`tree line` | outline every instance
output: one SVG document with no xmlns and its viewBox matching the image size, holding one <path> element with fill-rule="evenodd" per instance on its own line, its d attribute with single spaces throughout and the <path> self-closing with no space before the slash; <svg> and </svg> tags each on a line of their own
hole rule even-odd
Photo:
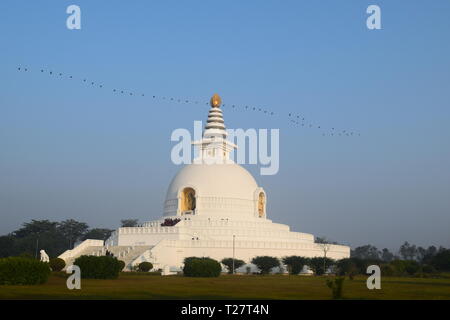
<svg viewBox="0 0 450 320">
<path fill-rule="evenodd" d="M 113 230 L 105 228 L 90 228 L 88 224 L 71 219 L 62 221 L 58 222 L 47 220 L 33 220 L 22 224 L 21 228 L 6 235 L 0 236 L 0 257 L 17 256 L 21 255 L 26 256 L 39 257 L 39 249 L 44 249 L 50 257 L 57 257 L 65 251 L 73 248 L 76 243 L 88 239 L 106 240 L 112 234 Z M 133 227 L 139 224 L 137 219 L 125 219 L 121 221 L 122 227 Z"/>
</svg>

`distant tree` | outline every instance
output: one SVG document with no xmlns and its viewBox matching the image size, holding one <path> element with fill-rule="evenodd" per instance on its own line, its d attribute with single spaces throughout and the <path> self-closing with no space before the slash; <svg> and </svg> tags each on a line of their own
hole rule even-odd
<svg viewBox="0 0 450 320">
<path fill-rule="evenodd" d="M 415 245 L 410 245 L 406 240 L 405 243 L 400 247 L 399 252 L 401 257 L 405 260 L 415 260 L 415 259 L 417 255 L 417 249 Z"/>
<path fill-rule="evenodd" d="M 85 234 L 89 227 L 86 223 L 80 222 L 73 219 L 69 219 L 58 223 L 58 231 L 67 239 L 68 243 L 69 249 L 73 248 L 74 243 L 78 240 Z"/>
<path fill-rule="evenodd" d="M 332 241 L 328 239 L 325 237 L 315 237 L 315 243 L 324 244 L 333 244 L 338 245 L 339 243 L 335 241 Z"/>
<path fill-rule="evenodd" d="M 109 238 L 111 234 L 114 230 L 101 228 L 93 228 L 88 231 L 83 235 L 82 240 L 91 239 L 101 240 L 105 240 Z"/>
<path fill-rule="evenodd" d="M 334 261 L 331 259 L 323 257 L 314 257 L 309 259 L 308 265 L 313 272 L 317 275 L 322 275 L 326 272 L 329 267 L 333 265 Z"/>
<path fill-rule="evenodd" d="M 32 220 L 28 223 L 23 223 L 21 228 L 11 233 L 10 237 L 13 238 L 13 245 L 8 251 L 9 255 L 18 255 L 26 253 L 34 257 L 39 257 L 38 251 L 43 248 L 50 257 L 55 257 L 68 249 L 67 240 L 64 236 L 58 229 L 58 223 L 47 220 Z"/>
<path fill-rule="evenodd" d="M 262 274 L 266 274 L 270 273 L 271 269 L 279 266 L 280 262 L 277 258 L 269 256 L 258 256 L 254 258 L 253 258 L 251 262 L 257 266 L 260 270 L 261 275 Z"/>
<path fill-rule="evenodd" d="M 290 274 L 296 275 L 300 273 L 307 264 L 309 260 L 308 258 L 300 256 L 287 256 L 289 257 L 284 257 L 282 260 L 283 263 L 288 266 L 288 270 Z"/>
<path fill-rule="evenodd" d="M 341 276 L 347 276 L 352 280 L 354 276 L 360 273 L 360 265 L 361 263 L 358 258 L 345 258 L 337 261 L 336 264 L 337 270 L 337 274 Z"/>
<path fill-rule="evenodd" d="M 7 236 L 0 236 L 0 258 L 6 257 L 14 255 L 14 249 L 15 241 L 14 237 L 10 235 L 5 235 Z"/>
<path fill-rule="evenodd" d="M 438 253 L 438 249 L 434 246 L 429 246 L 424 253 L 420 252 L 421 258 L 420 262 L 423 264 L 431 264 L 431 262 L 434 256 Z"/>
<path fill-rule="evenodd" d="M 420 269 L 420 266 L 418 262 L 414 260 L 393 260 L 390 264 L 390 265 L 393 269 L 394 273 L 394 275 L 404 276 L 405 275 L 413 275 L 417 273 Z"/>
<path fill-rule="evenodd" d="M 441 272 L 443 272 L 450 271 L 450 249 L 441 249 L 431 260 L 431 265 L 436 269 Z"/>
<path fill-rule="evenodd" d="M 351 257 L 357 257 L 355 258 L 365 259 L 380 260 L 380 251 L 374 246 L 369 244 L 364 246 L 357 247 L 353 250 L 351 250 Z"/>
<path fill-rule="evenodd" d="M 221 260 L 221 263 L 226 266 L 229 274 L 232 274 L 233 270 L 233 258 L 225 258 Z M 242 260 L 236 259 L 234 259 L 234 270 L 235 270 L 243 266 L 246 263 Z"/>
<path fill-rule="evenodd" d="M 124 219 L 122 220 L 121 221 L 121 226 L 124 227 L 134 227 L 138 226 L 138 221 L 140 220 L 136 219 Z"/>
<path fill-rule="evenodd" d="M 17 238 L 24 238 L 30 236 L 36 236 L 43 233 L 48 232 L 55 232 L 58 225 L 58 223 L 56 222 L 52 222 L 48 220 L 31 220 L 31 222 L 27 223 L 23 223 L 21 228 L 13 232 L 12 235 Z"/>
<path fill-rule="evenodd" d="M 390 252 L 387 248 L 383 248 L 381 254 L 381 260 L 386 261 L 384 262 L 389 262 L 395 259 L 395 258 L 394 254 Z"/>
</svg>

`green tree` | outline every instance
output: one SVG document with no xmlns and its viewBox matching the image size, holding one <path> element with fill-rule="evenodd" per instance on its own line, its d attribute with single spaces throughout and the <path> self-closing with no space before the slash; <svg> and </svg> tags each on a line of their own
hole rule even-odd
<svg viewBox="0 0 450 320">
<path fill-rule="evenodd" d="M 315 243 L 322 244 L 333 244 L 338 245 L 339 243 L 335 241 L 332 241 L 328 239 L 325 237 L 315 237 Z"/>
<path fill-rule="evenodd" d="M 415 260 L 417 253 L 417 249 L 415 245 L 410 245 L 406 240 L 403 245 L 400 247 L 399 252 L 401 257 L 405 260 Z"/>
<path fill-rule="evenodd" d="M 351 257 L 359 258 L 362 259 L 366 259 L 379 260 L 380 258 L 380 251 L 374 246 L 369 244 L 364 246 L 357 247 L 353 250 L 351 250 Z"/>
<path fill-rule="evenodd" d="M 0 236 L 0 258 L 7 257 L 14 255 L 15 251 L 14 253 L 15 240 L 13 236 L 9 235 L 4 235 L 6 236 Z"/>
<path fill-rule="evenodd" d="M 329 267 L 333 265 L 334 261 L 332 259 L 323 257 L 314 257 L 309 259 L 308 265 L 313 272 L 317 275 L 322 275 L 326 272 Z"/>
<path fill-rule="evenodd" d="M 225 258 L 221 260 L 221 263 L 226 266 L 229 274 L 232 274 L 233 272 L 233 258 Z M 235 270 L 243 266 L 246 263 L 242 260 L 236 259 L 234 259 L 234 270 Z"/>
<path fill-rule="evenodd" d="M 381 260 L 383 260 L 385 262 L 389 262 L 395 259 L 395 258 L 394 254 L 390 252 L 387 248 L 383 248 L 381 254 Z"/>
<path fill-rule="evenodd" d="M 21 228 L 13 232 L 12 235 L 17 238 L 24 238 L 30 236 L 34 236 L 39 235 L 43 233 L 50 232 L 55 232 L 57 228 L 58 224 L 57 222 L 52 222 L 48 220 L 31 220 L 31 222 L 27 223 L 23 223 Z"/>
<path fill-rule="evenodd" d="M 106 240 L 110 237 L 111 233 L 115 230 L 100 228 L 94 228 L 89 230 L 82 236 L 82 240 L 91 239 L 102 240 Z"/>
<path fill-rule="evenodd" d="M 67 240 L 69 249 L 72 249 L 75 242 L 80 239 L 88 229 L 89 227 L 86 223 L 80 222 L 73 219 L 70 219 L 63 221 L 58 224 L 58 230 Z"/>
<path fill-rule="evenodd" d="M 421 262 L 423 264 L 431 264 L 433 257 L 438 253 L 438 249 L 434 246 L 429 246 L 426 250 L 422 257 Z"/>
<path fill-rule="evenodd" d="M 40 249 L 45 249 L 51 258 L 63 253 L 67 248 L 66 239 L 62 233 L 58 229 L 58 223 L 47 220 L 31 220 L 31 222 L 23 224 L 21 228 L 13 232 L 11 235 L 14 239 L 13 246 L 10 251 L 10 255 L 19 255 L 23 253 L 26 253 L 38 258 Z"/>
<path fill-rule="evenodd" d="M 337 274 L 341 276 L 347 276 L 352 280 L 354 276 L 360 273 L 360 268 L 358 265 L 358 261 L 355 260 L 358 258 L 345 258 L 337 261 L 336 264 L 337 270 Z"/>
<path fill-rule="evenodd" d="M 436 269 L 441 272 L 450 271 L 450 249 L 441 249 L 431 260 L 431 265 Z"/>
<path fill-rule="evenodd" d="M 309 260 L 308 258 L 300 256 L 290 256 L 282 258 L 282 262 L 286 265 L 288 266 L 288 270 L 290 274 L 295 275 L 299 274 L 303 269 L 305 265 L 307 265 Z"/>
<path fill-rule="evenodd" d="M 253 258 L 251 262 L 259 268 L 261 274 L 266 274 L 270 273 L 271 269 L 279 266 L 280 262 L 277 258 L 269 256 L 258 256 L 254 258 Z"/>
</svg>

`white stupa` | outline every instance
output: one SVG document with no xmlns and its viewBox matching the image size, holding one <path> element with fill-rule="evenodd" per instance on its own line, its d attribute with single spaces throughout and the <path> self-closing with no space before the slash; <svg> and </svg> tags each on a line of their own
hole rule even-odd
<svg viewBox="0 0 450 320">
<path fill-rule="evenodd" d="M 181 269 L 185 257 L 195 256 L 202 257 L 210 257 L 220 261 L 224 258 L 234 257 L 249 263 L 253 257 L 264 255 L 279 257 L 294 255 L 310 257 L 318 256 L 339 259 L 349 257 L 351 248 L 340 245 L 323 245 L 314 242 L 314 235 L 291 231 L 289 226 L 272 222 L 267 216 L 266 207 L 268 198 L 263 188 L 259 186 L 248 171 L 230 159 L 230 153 L 236 146 L 228 140 L 222 112 L 220 108 L 221 101 L 218 95 L 211 97 L 211 107 L 202 140 L 193 143 L 199 147 L 199 156 L 193 163 L 182 168 L 173 179 L 168 187 L 162 219 L 146 222 L 137 227 L 120 227 L 104 242 L 100 240 L 86 240 L 73 249 L 65 252 L 60 256 L 68 265 L 79 255 L 104 255 L 107 250 L 125 262 L 128 270 L 143 261 L 150 261 L 156 269 L 163 269 L 166 273 Z"/>
</svg>

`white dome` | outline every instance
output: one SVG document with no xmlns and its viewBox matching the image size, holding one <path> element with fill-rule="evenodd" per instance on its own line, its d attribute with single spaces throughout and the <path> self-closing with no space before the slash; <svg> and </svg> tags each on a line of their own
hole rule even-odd
<svg viewBox="0 0 450 320">
<path fill-rule="evenodd" d="M 218 216 L 228 217 L 245 214 L 246 217 L 255 217 L 257 213 L 256 205 L 259 192 L 263 192 L 262 188 L 259 188 L 255 180 L 247 170 L 235 163 L 215 164 L 195 163 L 183 167 L 173 179 L 167 191 L 165 205 L 164 216 L 172 216 L 181 214 L 180 209 L 181 194 L 185 188 L 191 188 L 195 190 L 196 206 L 195 215 Z"/>
</svg>

